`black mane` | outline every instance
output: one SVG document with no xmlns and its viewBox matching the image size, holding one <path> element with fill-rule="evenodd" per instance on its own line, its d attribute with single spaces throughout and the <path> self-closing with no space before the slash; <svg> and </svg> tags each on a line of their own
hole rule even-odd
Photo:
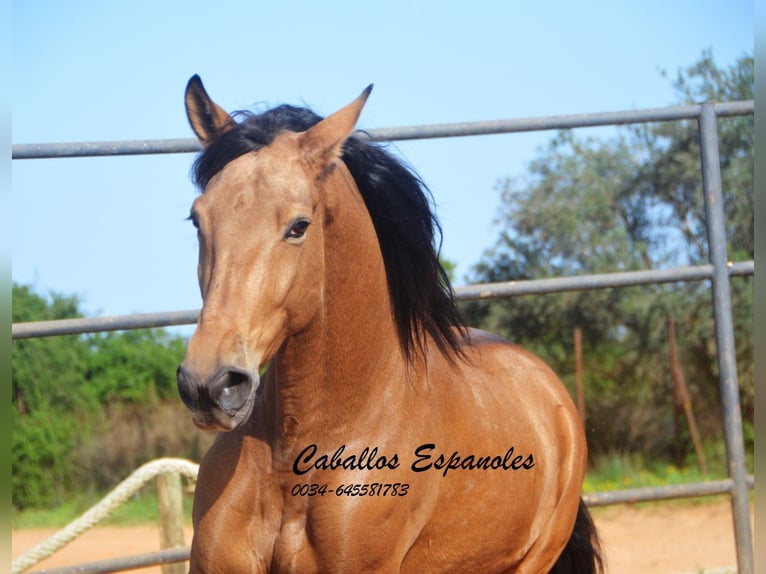
<svg viewBox="0 0 766 574">
<path fill-rule="evenodd" d="M 431 208 L 431 195 L 419 177 L 380 146 L 352 135 L 345 144 L 343 158 L 362 195 L 376 230 L 383 257 L 395 321 L 401 346 L 409 361 L 416 355 L 424 356 L 426 338 L 431 336 L 443 354 L 449 357 L 461 356 L 460 334 L 465 328 L 454 300 L 449 280 L 438 258 L 442 230 Z M 206 147 L 196 160 L 192 169 L 193 182 L 203 191 L 211 178 L 229 162 L 244 154 L 269 145 L 278 133 L 285 130 L 297 132 L 305 131 L 323 118 L 308 109 L 282 105 L 258 115 L 247 112 L 236 113 L 237 122 Z"/>
</svg>

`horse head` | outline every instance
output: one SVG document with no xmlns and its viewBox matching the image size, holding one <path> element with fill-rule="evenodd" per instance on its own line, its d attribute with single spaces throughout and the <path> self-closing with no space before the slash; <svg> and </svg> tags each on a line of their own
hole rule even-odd
<svg viewBox="0 0 766 574">
<path fill-rule="evenodd" d="M 259 374 L 291 335 L 306 329 L 320 311 L 323 285 L 325 204 L 322 183 L 341 157 L 344 143 L 352 132 L 371 89 L 371 85 L 352 103 L 303 131 L 280 130 L 267 145 L 241 154 L 225 152 L 237 157 L 214 169 L 192 207 L 190 217 L 197 230 L 199 243 L 198 280 L 203 302 L 199 322 L 177 374 L 179 393 L 201 429 L 234 430 L 250 417 L 260 382 Z M 210 99 L 197 75 L 193 77 L 186 88 L 186 111 L 190 124 L 203 146 L 203 153 L 221 157 L 216 147 L 239 146 L 235 119 Z"/>
</svg>

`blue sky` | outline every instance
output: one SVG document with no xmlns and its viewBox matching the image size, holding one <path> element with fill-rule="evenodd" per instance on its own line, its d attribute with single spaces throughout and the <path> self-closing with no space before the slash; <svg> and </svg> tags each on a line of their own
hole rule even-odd
<svg viewBox="0 0 766 574">
<path fill-rule="evenodd" d="M 697 61 L 703 50 L 710 49 L 720 67 L 753 50 L 753 3 L 745 0 L 466 2 L 397 0 L 366 2 L 71 0 L 25 0 L 12 3 L 12 130 L 14 143 L 177 138 L 191 136 L 183 108 L 183 90 L 190 75 L 199 73 L 212 97 L 226 109 L 261 108 L 285 102 L 308 105 L 325 116 L 350 101 L 371 81 L 376 85 L 359 123 L 364 128 L 500 119 L 658 107 L 675 103 L 669 80 L 659 73 L 663 68 L 671 74 Z M 12 231 L 13 280 L 43 291 L 81 295 L 87 313 L 102 315 L 198 308 L 201 304 L 196 283 L 196 239 L 191 225 L 184 220 L 195 193 L 188 176 L 193 154 L 155 156 L 13 161 Z M 433 192 L 444 231 L 443 255 L 458 264 L 457 285 L 497 237 L 498 179 L 523 176 L 527 165 L 553 134 L 537 133 L 396 143 L 395 148 L 420 174 Z"/>
</svg>

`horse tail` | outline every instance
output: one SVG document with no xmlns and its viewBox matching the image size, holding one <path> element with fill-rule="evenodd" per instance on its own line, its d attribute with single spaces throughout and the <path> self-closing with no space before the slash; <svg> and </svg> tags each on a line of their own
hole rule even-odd
<svg viewBox="0 0 766 574">
<path fill-rule="evenodd" d="M 603 564 L 599 540 L 595 525 L 581 497 L 572 534 L 567 544 L 549 574 L 599 574 L 603 572 Z"/>
</svg>

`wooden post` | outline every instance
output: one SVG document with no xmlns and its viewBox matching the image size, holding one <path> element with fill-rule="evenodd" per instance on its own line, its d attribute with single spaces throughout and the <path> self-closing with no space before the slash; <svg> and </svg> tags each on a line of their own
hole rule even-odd
<svg viewBox="0 0 766 574">
<path fill-rule="evenodd" d="M 184 546 L 183 498 L 180 473 L 165 473 L 157 476 L 157 494 L 159 518 L 160 542 L 160 549 L 170 549 Z M 162 566 L 162 574 L 185 574 L 188 570 L 185 562 L 168 564 Z"/>
<path fill-rule="evenodd" d="M 577 327 L 574 330 L 575 371 L 576 379 L 576 396 L 577 408 L 584 427 L 586 422 L 585 404 L 583 380 L 582 336 L 581 328 Z"/>
<path fill-rule="evenodd" d="M 683 446 L 681 436 L 681 419 L 684 411 L 682 401 L 678 390 L 678 386 L 671 375 L 671 391 L 673 406 L 673 418 L 674 438 L 673 455 L 675 464 L 679 467 L 683 465 Z"/>
<path fill-rule="evenodd" d="M 667 320 L 671 376 L 684 410 L 701 472 L 706 475 L 708 471 L 704 452 L 692 406 L 691 399 L 678 359 L 676 345 L 675 323 L 672 313 L 668 313 Z"/>
</svg>

